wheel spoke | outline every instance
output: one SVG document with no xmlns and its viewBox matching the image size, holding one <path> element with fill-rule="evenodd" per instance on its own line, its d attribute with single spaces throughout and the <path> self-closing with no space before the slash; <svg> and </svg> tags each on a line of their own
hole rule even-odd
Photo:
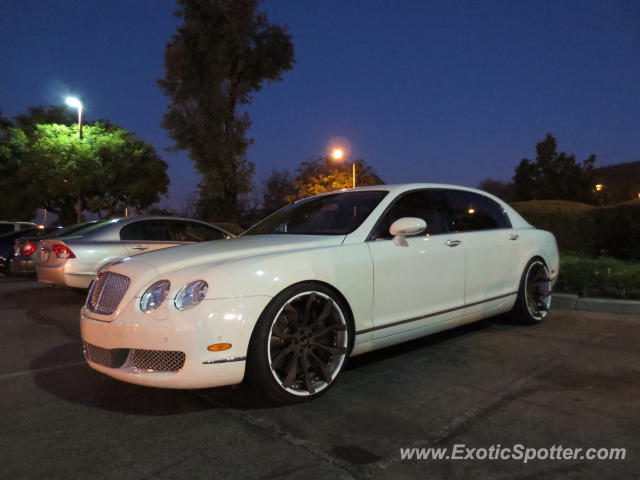
<svg viewBox="0 0 640 480">
<path fill-rule="evenodd" d="M 299 326 L 298 312 L 297 309 L 290 304 L 286 304 L 288 305 L 285 305 L 284 310 L 285 316 L 288 322 L 288 324 L 295 328 L 295 327 Z"/>
<path fill-rule="evenodd" d="M 285 378 L 282 383 L 286 387 L 292 387 L 296 378 L 297 374 L 298 361 L 300 357 L 300 353 L 296 352 L 291 358 L 287 366 L 287 373 Z"/>
<path fill-rule="evenodd" d="M 321 337 L 331 332 L 336 331 L 346 331 L 346 326 L 342 324 L 333 324 L 321 330 L 319 330 L 315 332 L 311 335 L 311 338 L 316 338 Z"/>
<path fill-rule="evenodd" d="M 306 354 L 302 354 L 300 358 L 300 362 L 302 367 L 304 380 L 307 389 L 311 394 L 315 393 L 315 389 L 312 381 L 311 381 L 309 369 L 309 364 L 308 359 Z"/>
<path fill-rule="evenodd" d="M 332 354 L 342 354 L 346 353 L 347 349 L 345 347 L 333 346 L 329 346 L 321 344 L 315 342 L 311 342 L 310 344 L 315 347 L 322 349 L 331 353 Z"/>
<path fill-rule="evenodd" d="M 316 298 L 316 293 L 314 292 L 309 295 L 305 306 L 304 311 L 302 318 L 302 322 L 304 326 L 308 326 L 310 324 L 311 310 L 312 305 Z"/>
<path fill-rule="evenodd" d="M 325 300 L 325 304 L 323 309 L 318 317 L 316 318 L 314 323 L 319 323 L 323 321 L 327 318 L 328 318 L 332 310 L 333 304 L 330 300 Z"/>
<path fill-rule="evenodd" d="M 287 355 L 295 350 L 296 345 L 292 343 L 286 347 L 281 350 L 272 361 L 272 367 L 276 369 L 281 368 L 284 363 L 285 358 L 286 359 Z"/>
<path fill-rule="evenodd" d="M 332 378 L 331 372 L 329 366 L 322 360 L 312 351 L 310 353 L 310 358 L 314 360 L 317 365 L 320 369 L 320 373 L 324 381 L 331 382 Z"/>
</svg>

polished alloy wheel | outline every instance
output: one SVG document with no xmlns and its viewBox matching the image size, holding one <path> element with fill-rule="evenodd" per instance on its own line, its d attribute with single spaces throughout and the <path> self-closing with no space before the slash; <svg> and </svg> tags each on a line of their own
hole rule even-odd
<svg viewBox="0 0 640 480">
<path fill-rule="evenodd" d="M 348 331 L 345 315 L 331 296 L 318 291 L 307 291 L 293 296 L 280 309 L 272 322 L 268 337 L 268 359 L 271 373 L 280 386 L 290 393 L 299 396 L 308 396 L 317 394 L 329 386 L 338 374 L 346 358 L 348 347 Z"/>
<path fill-rule="evenodd" d="M 526 305 L 530 315 L 537 321 L 541 321 L 548 314 L 551 304 L 551 284 L 549 272 L 545 264 L 541 260 L 536 260 L 530 264 L 525 277 L 525 292 Z"/>
</svg>

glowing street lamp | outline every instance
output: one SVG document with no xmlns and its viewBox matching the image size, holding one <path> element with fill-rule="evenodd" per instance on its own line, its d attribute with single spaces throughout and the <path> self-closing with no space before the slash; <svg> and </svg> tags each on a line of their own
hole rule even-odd
<svg viewBox="0 0 640 480">
<path fill-rule="evenodd" d="M 602 191 L 604 189 L 604 185 L 602 184 L 596 184 L 595 186 L 595 190 L 598 191 Z"/>
<path fill-rule="evenodd" d="M 67 97 L 65 101 L 67 105 L 73 108 L 76 108 L 78 112 L 79 136 L 80 140 L 83 140 L 82 120 L 83 106 L 81 102 L 78 98 L 74 97 Z M 77 222 L 80 223 L 82 219 L 82 202 L 80 192 L 78 192 L 77 199 Z M 66 178 L 64 182 L 67 182 Z"/>
<path fill-rule="evenodd" d="M 77 109 L 78 113 L 79 135 L 80 139 L 83 139 L 82 120 L 83 106 L 81 102 L 78 98 L 74 97 L 66 97 L 66 104 L 71 107 Z"/>
<path fill-rule="evenodd" d="M 332 158 L 337 161 L 342 161 L 345 157 L 345 153 L 343 149 L 341 148 L 334 148 L 331 153 Z M 355 161 L 353 161 L 352 164 L 352 170 L 353 188 L 357 187 L 356 186 L 356 168 Z"/>
</svg>

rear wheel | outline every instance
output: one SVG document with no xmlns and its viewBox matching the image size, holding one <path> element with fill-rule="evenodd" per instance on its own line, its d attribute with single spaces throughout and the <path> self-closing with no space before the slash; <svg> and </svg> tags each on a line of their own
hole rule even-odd
<svg viewBox="0 0 640 480">
<path fill-rule="evenodd" d="M 529 261 L 523 273 L 520 283 L 517 299 L 511 314 L 514 319 L 523 323 L 534 324 L 539 323 L 549 315 L 551 304 L 551 284 L 550 275 L 547 266 L 541 258 L 536 257 Z"/>
<path fill-rule="evenodd" d="M 352 345 L 353 333 L 348 309 L 341 298 L 325 285 L 306 282 L 290 287 L 274 298 L 262 314 L 252 335 L 248 363 L 250 380 L 270 398 L 283 403 L 297 403 L 317 397 L 326 391 L 335 381 L 342 369 Z"/>
</svg>

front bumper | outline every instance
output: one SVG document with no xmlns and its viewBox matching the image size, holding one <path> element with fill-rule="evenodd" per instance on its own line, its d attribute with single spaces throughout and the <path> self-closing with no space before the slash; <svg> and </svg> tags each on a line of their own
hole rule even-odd
<svg viewBox="0 0 640 480">
<path fill-rule="evenodd" d="M 227 299 L 207 300 L 195 308 L 182 312 L 177 311 L 165 302 L 159 309 L 149 314 L 143 314 L 137 308 L 138 297 L 120 311 L 118 317 L 112 320 L 89 311 L 86 307 L 82 309 L 80 323 L 82 339 L 87 344 L 121 355 L 121 361 L 110 364 L 105 361 L 95 361 L 98 357 L 85 353 L 88 364 L 94 369 L 117 379 L 136 384 L 166 388 L 207 388 L 240 383 L 244 377 L 247 352 L 253 328 L 260 314 L 271 298 L 266 296 Z M 140 368 L 132 358 L 141 351 L 153 352 L 166 357 L 182 353 L 184 362 L 178 371 L 162 371 Z M 208 346 L 217 343 L 229 343 L 233 346 L 227 351 L 215 352 L 207 351 Z"/>
</svg>

